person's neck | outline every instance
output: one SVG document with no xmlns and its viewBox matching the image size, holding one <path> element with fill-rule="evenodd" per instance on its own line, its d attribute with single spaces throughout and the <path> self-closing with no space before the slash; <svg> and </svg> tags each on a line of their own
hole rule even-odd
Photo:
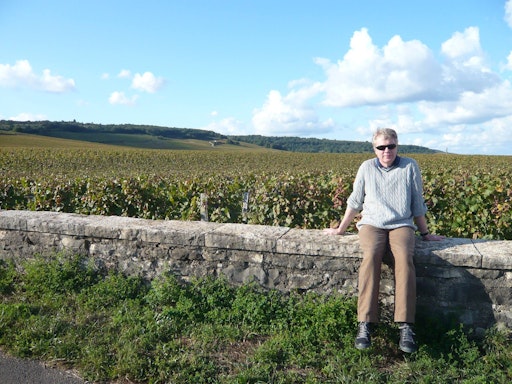
<svg viewBox="0 0 512 384">
<path fill-rule="evenodd" d="M 377 157 L 377 165 L 381 168 L 386 169 L 390 169 L 398 165 L 400 161 L 400 159 L 398 155 L 394 158 L 394 160 L 389 165 L 385 165 L 381 163 L 381 162 Z"/>
</svg>

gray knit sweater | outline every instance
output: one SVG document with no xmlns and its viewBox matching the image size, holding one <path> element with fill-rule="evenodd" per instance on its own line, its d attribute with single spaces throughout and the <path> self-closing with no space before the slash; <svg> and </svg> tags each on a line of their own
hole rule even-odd
<svg viewBox="0 0 512 384">
<path fill-rule="evenodd" d="M 423 188 L 420 170 L 414 158 L 398 157 L 392 167 L 388 168 L 382 167 L 376 158 L 368 160 L 362 163 L 357 173 L 353 186 L 353 190 L 347 202 L 349 207 L 358 211 L 362 211 L 362 218 L 357 224 L 357 228 L 366 224 L 385 229 L 392 229 L 404 226 L 409 226 L 415 229 L 414 217 L 424 215 L 427 211 L 423 196 Z"/>
</svg>

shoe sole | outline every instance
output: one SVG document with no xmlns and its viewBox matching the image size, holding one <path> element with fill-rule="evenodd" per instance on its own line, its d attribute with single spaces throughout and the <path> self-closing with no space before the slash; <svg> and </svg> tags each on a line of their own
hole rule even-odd
<svg viewBox="0 0 512 384">
<path fill-rule="evenodd" d="M 416 349 L 414 349 L 403 347 L 399 347 L 399 348 L 402 352 L 409 353 L 413 353 L 417 351 L 417 347 Z"/>
</svg>

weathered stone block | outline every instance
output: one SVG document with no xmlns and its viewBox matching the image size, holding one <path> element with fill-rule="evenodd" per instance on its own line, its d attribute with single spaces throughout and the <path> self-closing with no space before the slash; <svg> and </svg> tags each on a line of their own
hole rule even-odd
<svg viewBox="0 0 512 384">
<path fill-rule="evenodd" d="M 208 247 L 257 251 L 274 252 L 277 240 L 290 229 L 282 227 L 271 227 L 254 225 L 234 224 L 220 226 L 212 231 L 205 234 L 205 246 Z"/>
</svg>

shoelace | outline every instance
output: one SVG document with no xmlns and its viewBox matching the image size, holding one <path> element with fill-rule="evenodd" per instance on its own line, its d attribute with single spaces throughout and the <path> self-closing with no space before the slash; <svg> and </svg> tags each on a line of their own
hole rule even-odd
<svg viewBox="0 0 512 384">
<path fill-rule="evenodd" d="M 411 327 L 407 325 L 403 325 L 405 326 L 400 327 L 401 331 L 401 338 L 403 340 L 401 341 L 414 343 L 414 338 L 415 334 Z"/>
<path fill-rule="evenodd" d="M 357 336 L 357 338 L 368 338 L 370 333 L 369 327 L 368 323 L 361 322 L 359 326 L 359 330 Z"/>
</svg>

